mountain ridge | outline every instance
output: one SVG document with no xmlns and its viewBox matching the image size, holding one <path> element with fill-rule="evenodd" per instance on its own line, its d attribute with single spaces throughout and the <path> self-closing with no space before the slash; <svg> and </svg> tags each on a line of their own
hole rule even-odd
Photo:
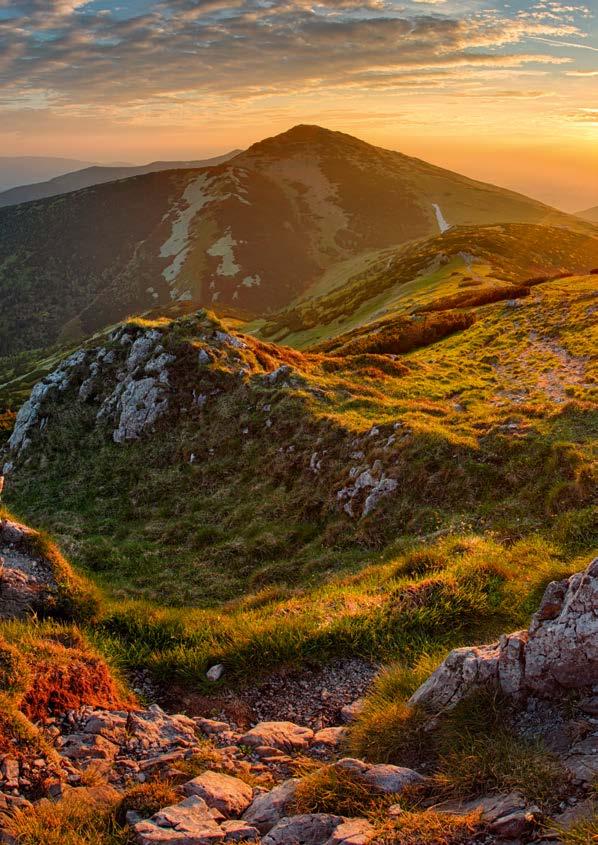
<svg viewBox="0 0 598 845">
<path fill-rule="evenodd" d="M 320 127 L 300 126 L 256 144 L 226 163 L 199 170 L 170 170 L 138 176 L 0 210 L 0 288 L 5 306 L 0 322 L 0 353 L 80 337 L 156 304 L 179 300 L 214 306 L 231 305 L 258 315 L 278 311 L 315 283 L 329 268 L 372 251 L 427 237 L 451 225 L 522 222 L 564 226 L 595 236 L 595 227 L 529 199 L 479 182 Z"/>
<path fill-rule="evenodd" d="M 191 169 L 215 166 L 230 160 L 243 151 L 238 149 L 207 159 L 191 161 L 155 161 L 144 165 L 120 166 L 92 165 L 85 168 L 59 175 L 47 181 L 17 186 L 0 193 L 0 208 L 60 195 L 107 182 L 115 181 L 149 173 L 178 169 Z"/>
</svg>

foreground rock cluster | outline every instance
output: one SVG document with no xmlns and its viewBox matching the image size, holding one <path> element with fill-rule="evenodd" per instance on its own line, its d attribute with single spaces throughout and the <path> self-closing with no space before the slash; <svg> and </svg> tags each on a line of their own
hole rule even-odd
<svg viewBox="0 0 598 845">
<path fill-rule="evenodd" d="M 501 690 L 506 696 L 515 700 L 524 700 L 532 696 L 551 699 L 567 690 L 585 690 L 589 692 L 598 684 L 598 557 L 586 569 L 562 581 L 550 583 L 528 629 L 503 636 L 497 644 L 453 650 L 434 674 L 413 694 L 410 703 L 436 713 L 452 707 L 475 691 L 489 687 Z"/>
</svg>

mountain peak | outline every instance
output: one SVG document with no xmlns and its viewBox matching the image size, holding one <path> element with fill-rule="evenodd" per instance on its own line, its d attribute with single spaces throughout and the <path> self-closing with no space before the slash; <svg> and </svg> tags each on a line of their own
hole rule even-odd
<svg viewBox="0 0 598 845">
<path fill-rule="evenodd" d="M 373 148 L 368 144 L 349 134 L 340 131 L 328 129 L 314 124 L 297 124 L 286 131 L 257 142 L 250 147 L 247 152 L 251 154 L 259 152 L 280 151 L 292 147 L 305 145 L 310 147 L 319 146 L 331 147 L 336 146 L 367 148 Z"/>
</svg>

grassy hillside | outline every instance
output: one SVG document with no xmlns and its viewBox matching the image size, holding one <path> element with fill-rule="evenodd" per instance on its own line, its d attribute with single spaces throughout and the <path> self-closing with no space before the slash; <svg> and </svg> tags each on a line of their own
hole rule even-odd
<svg viewBox="0 0 598 845">
<path fill-rule="evenodd" d="M 596 500 L 596 277 L 574 276 L 535 285 L 526 297 L 437 313 L 434 334 L 397 323 L 395 337 L 407 336 L 409 352 L 390 355 L 350 347 L 355 337 L 338 338 L 336 348 L 303 353 L 240 337 L 241 344 L 217 339 L 226 329 L 203 312 L 174 320 L 134 321 L 125 330 L 129 341 L 102 339 L 101 346 L 117 355 L 89 400 L 77 400 L 87 364 L 63 391 L 54 392 L 42 410 L 44 425 L 31 433 L 31 445 L 15 461 L 5 494 L 14 509 L 57 535 L 77 565 L 102 587 L 109 601 L 104 628 L 111 649 L 123 662 L 148 664 L 159 677 L 176 677 L 200 685 L 209 662 L 224 661 L 230 679 L 296 659 L 319 660 L 340 653 L 397 656 L 413 661 L 423 651 L 521 624 L 545 582 L 556 573 L 575 570 L 598 547 Z M 98 408 L 112 389 L 132 340 L 158 331 L 162 348 L 176 360 L 169 368 L 170 408 L 138 442 L 113 443 L 110 424 L 97 423 Z M 468 319 L 445 326 L 457 313 Z M 202 349 L 210 362 L 197 366 Z"/>
<path fill-rule="evenodd" d="M 540 281 L 552 276 L 590 271 L 598 266 L 598 238 L 545 226 L 511 224 L 502 226 L 469 227 L 459 226 L 432 238 L 407 244 L 401 248 L 370 255 L 364 267 L 347 266 L 344 276 L 329 277 L 329 286 L 318 285 L 296 300 L 291 306 L 268 319 L 248 324 L 247 329 L 265 338 L 300 348 L 377 321 L 404 315 L 462 307 L 521 296 Z"/>
<path fill-rule="evenodd" d="M 578 216 L 587 221 L 591 223 L 598 224 L 598 207 L 594 207 L 578 213 L 577 217 Z"/>
<path fill-rule="evenodd" d="M 105 326 L 151 307 L 177 301 L 190 301 L 214 307 L 231 304 L 261 317 L 287 306 L 308 289 L 316 290 L 368 265 L 369 258 L 383 249 L 437 234 L 443 226 L 506 223 L 543 223 L 595 235 L 593 226 L 515 193 L 477 182 L 398 153 L 379 149 L 342 133 L 301 126 L 257 144 L 226 163 L 214 167 L 151 173 L 0 209 L 0 355 L 82 339 Z"/>
</svg>

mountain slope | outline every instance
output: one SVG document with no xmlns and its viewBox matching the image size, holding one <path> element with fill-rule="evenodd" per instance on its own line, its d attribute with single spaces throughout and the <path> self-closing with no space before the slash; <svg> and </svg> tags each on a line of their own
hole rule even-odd
<svg viewBox="0 0 598 845">
<path fill-rule="evenodd" d="M 598 266 L 598 238 L 549 226 L 525 224 L 507 224 L 498 226 L 456 226 L 440 235 L 407 244 L 400 248 L 374 253 L 358 272 L 338 274 L 329 286 L 319 283 L 285 309 L 266 320 L 257 321 L 245 327 L 259 336 L 300 348 L 367 325 L 381 319 L 421 312 L 438 311 L 518 297 L 529 291 L 529 287 L 548 277 L 588 272 Z"/>
<path fill-rule="evenodd" d="M 37 387 L 19 414 L 6 457 L 8 502 L 39 524 L 59 531 L 78 562 L 86 565 L 106 587 L 120 595 L 176 604 L 217 601 L 268 585 L 301 583 L 323 573 L 366 563 L 387 546 L 457 529 L 513 538 L 537 532 L 555 540 L 560 530 L 575 531 L 577 510 L 587 510 L 579 526 L 579 542 L 596 542 L 590 509 L 595 496 L 596 366 L 595 276 L 577 277 L 538 283 L 527 297 L 431 314 L 423 321 L 404 316 L 393 325 L 394 348 L 381 350 L 348 332 L 331 347 L 303 353 L 234 333 L 203 311 L 176 319 L 133 320 L 74 353 Z"/>
<path fill-rule="evenodd" d="M 209 169 L 166 171 L 101 185 L 65 195 L 0 210 L 0 294 L 4 305 L 0 321 L 0 354 L 85 335 L 126 315 L 172 299 L 210 304 L 231 304 L 261 315 L 284 307 L 338 264 L 382 248 L 433 235 L 446 225 L 505 222 L 529 222 L 563 226 L 593 235 L 594 227 L 520 195 L 473 181 L 400 154 L 377 148 L 343 134 L 301 125 L 284 134 L 259 143 L 227 163 Z"/>
<path fill-rule="evenodd" d="M 30 156 L 0 156 L 0 192 L 23 184 L 44 181 L 80 168 L 93 166 L 91 162 L 63 158 Z"/>
<path fill-rule="evenodd" d="M 598 224 L 598 205 L 597 207 L 591 208 L 581 212 L 578 212 L 577 216 L 591 223 Z"/>
<path fill-rule="evenodd" d="M 239 149 L 234 151 L 204 160 L 188 161 L 156 161 L 146 165 L 114 167 L 102 166 L 93 166 L 60 175 L 46 181 L 18 186 L 0 193 L 0 208 L 41 199 L 75 191 L 91 186 L 128 178 L 139 175 L 167 170 L 211 167 L 228 161 L 241 152 Z"/>
</svg>

